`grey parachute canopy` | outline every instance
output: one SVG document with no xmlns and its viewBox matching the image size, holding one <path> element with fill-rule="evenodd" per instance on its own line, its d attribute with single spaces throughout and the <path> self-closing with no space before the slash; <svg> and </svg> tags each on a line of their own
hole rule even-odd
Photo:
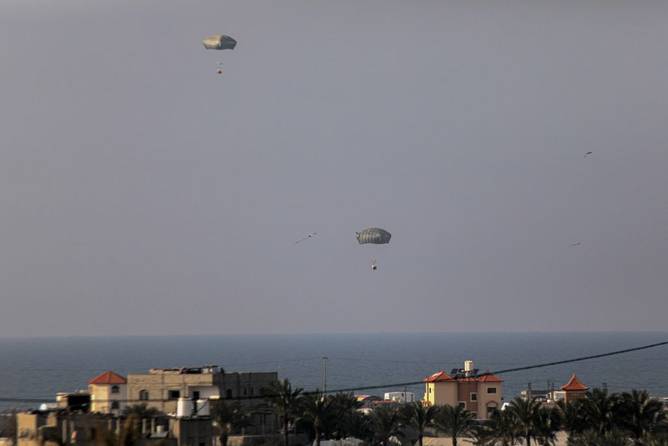
<svg viewBox="0 0 668 446">
<path fill-rule="evenodd" d="M 229 49 L 234 49 L 237 43 L 235 39 L 229 36 L 225 35 L 214 35 L 203 39 L 203 44 L 206 49 L 222 50 Z"/>
<path fill-rule="evenodd" d="M 391 236 L 389 232 L 383 229 L 379 228 L 371 227 L 373 228 L 367 228 L 361 231 L 356 233 L 356 236 L 359 244 L 385 244 L 389 243 Z"/>
</svg>

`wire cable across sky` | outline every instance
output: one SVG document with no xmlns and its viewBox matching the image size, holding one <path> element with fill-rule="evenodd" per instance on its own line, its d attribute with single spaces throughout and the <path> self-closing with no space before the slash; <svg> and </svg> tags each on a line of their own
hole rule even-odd
<svg viewBox="0 0 668 446">
<path fill-rule="evenodd" d="M 668 341 L 663 341 L 646 345 L 596 354 L 583 356 L 561 360 L 540 363 L 511 368 L 497 370 L 474 375 L 474 377 L 480 377 L 488 375 L 504 375 L 521 371 L 543 368 L 559 365 L 580 362 L 607 357 L 615 356 L 633 352 L 656 348 L 668 345 Z M 377 384 L 334 389 L 328 389 L 325 393 L 318 389 L 302 393 L 307 395 L 327 393 L 327 394 L 346 393 L 367 390 L 398 388 L 423 384 L 423 379 L 422 380 L 396 383 Z M 0 397 L 0 402 L 17 403 L 45 403 L 56 402 L 52 399 L 48 400 L 33 398 L 9 397 Z M 220 398 L 220 400 L 249 400 L 269 398 L 273 396 L 267 393 L 259 395 L 228 397 Z M 161 402 L 174 401 L 167 399 L 135 400 L 126 399 L 128 400 L 114 400 L 126 403 L 138 403 Z"/>
</svg>

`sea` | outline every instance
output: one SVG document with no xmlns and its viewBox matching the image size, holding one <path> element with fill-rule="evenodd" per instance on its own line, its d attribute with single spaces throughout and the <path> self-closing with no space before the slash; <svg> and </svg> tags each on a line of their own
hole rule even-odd
<svg viewBox="0 0 668 446">
<path fill-rule="evenodd" d="M 112 370 L 118 373 L 140 372 L 157 367 L 186 367 L 204 365 L 218 365 L 226 371 L 277 371 L 280 378 L 287 378 L 297 387 L 312 390 L 325 386 L 328 390 L 362 388 L 355 393 L 381 395 L 386 391 L 410 391 L 420 399 L 425 389 L 420 380 L 434 372 L 462 367 L 465 360 L 472 360 L 481 372 L 504 370 L 626 349 L 668 340 L 668 332 L 597 332 L 593 333 L 412 333 L 189 336 L 8 338 L 0 339 L 0 409 L 39 407 L 36 402 L 6 401 L 10 399 L 53 400 L 56 393 L 85 389 L 89 380 L 105 370 Z M 609 357 L 500 374 L 505 400 L 510 400 L 530 384 L 534 390 L 562 386 L 574 372 L 589 387 L 606 387 L 611 391 L 645 389 L 655 396 L 668 396 L 668 345 Z M 374 389 L 362 389 L 371 386 L 381 386 Z"/>
</svg>

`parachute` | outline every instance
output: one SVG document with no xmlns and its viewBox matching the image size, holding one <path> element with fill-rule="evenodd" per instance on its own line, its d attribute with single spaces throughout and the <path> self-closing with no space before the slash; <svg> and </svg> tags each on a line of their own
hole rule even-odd
<svg viewBox="0 0 668 446">
<path fill-rule="evenodd" d="M 237 43 L 235 39 L 229 36 L 225 35 L 214 35 L 203 39 L 203 44 L 206 49 L 221 50 L 230 49 L 234 49 Z"/>
<path fill-rule="evenodd" d="M 383 229 L 379 228 L 371 227 L 373 228 L 367 228 L 361 231 L 356 233 L 356 236 L 359 244 L 385 244 L 389 243 L 391 236 L 389 232 Z"/>
<path fill-rule="evenodd" d="M 205 49 L 210 50 L 219 50 L 234 49 L 237 43 L 235 39 L 229 36 L 220 34 L 222 35 L 214 35 L 206 38 L 202 40 Z M 218 63 L 217 73 L 221 76 L 223 73 L 222 63 Z"/>
</svg>

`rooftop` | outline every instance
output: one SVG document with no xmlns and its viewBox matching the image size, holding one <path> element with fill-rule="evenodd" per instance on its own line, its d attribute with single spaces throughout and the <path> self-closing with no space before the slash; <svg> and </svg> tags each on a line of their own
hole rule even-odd
<svg viewBox="0 0 668 446">
<path fill-rule="evenodd" d="M 113 385 L 126 384 L 127 382 L 126 378 L 112 371 L 106 371 L 89 381 L 89 384 L 94 385 Z"/>
<path fill-rule="evenodd" d="M 561 387 L 561 390 L 566 391 L 585 391 L 589 388 L 583 384 L 577 377 L 575 373 L 573 373 L 569 380 L 565 385 Z"/>
<path fill-rule="evenodd" d="M 149 374 L 212 374 L 219 373 L 220 370 L 218 366 L 214 365 L 205 365 L 207 366 L 193 367 L 169 368 L 153 368 L 149 369 Z"/>
<path fill-rule="evenodd" d="M 480 375 L 474 376 L 459 376 L 453 377 L 449 375 L 444 371 L 439 371 L 425 378 L 424 381 L 428 383 L 445 382 L 451 381 L 454 382 L 471 382 L 494 383 L 499 383 L 504 381 L 492 373 L 484 373 Z"/>
</svg>

